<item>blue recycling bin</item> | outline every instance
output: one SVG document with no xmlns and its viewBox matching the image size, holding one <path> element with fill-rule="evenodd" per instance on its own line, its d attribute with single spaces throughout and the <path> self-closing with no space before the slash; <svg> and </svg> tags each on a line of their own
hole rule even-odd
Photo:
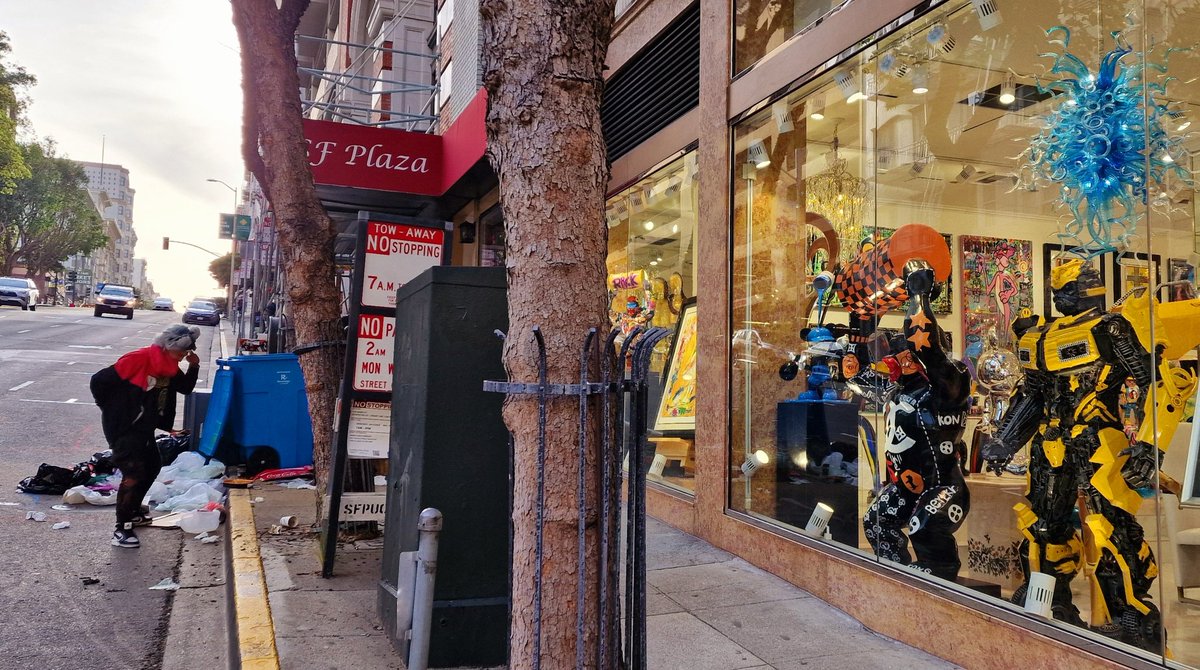
<svg viewBox="0 0 1200 670">
<path fill-rule="evenodd" d="M 245 463 L 250 473 L 266 469 L 298 467 L 312 464 L 313 436 L 303 376 L 295 354 L 266 354 L 217 359 L 217 368 L 198 452 L 207 457 L 224 455 L 224 460 Z"/>
</svg>

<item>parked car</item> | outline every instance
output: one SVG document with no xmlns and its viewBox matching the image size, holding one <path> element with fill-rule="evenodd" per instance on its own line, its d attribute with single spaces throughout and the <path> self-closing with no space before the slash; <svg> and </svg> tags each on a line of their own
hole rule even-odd
<svg viewBox="0 0 1200 670">
<path fill-rule="evenodd" d="M 23 310 L 36 311 L 36 305 L 40 297 L 36 284 L 28 278 L 8 277 L 0 277 L 0 305 L 8 305 L 19 306 Z"/>
<path fill-rule="evenodd" d="M 174 311 L 174 304 L 172 299 L 168 298 L 155 298 L 153 305 L 153 310 L 158 311 Z"/>
<path fill-rule="evenodd" d="M 182 318 L 182 322 L 186 324 L 199 324 L 217 326 L 220 322 L 220 315 L 217 307 L 213 302 L 202 300 L 192 300 L 184 311 Z"/>
<path fill-rule="evenodd" d="M 127 320 L 132 320 L 137 301 L 132 287 L 110 284 L 106 284 L 95 298 L 94 316 L 99 317 L 106 313 L 124 314 Z"/>
</svg>

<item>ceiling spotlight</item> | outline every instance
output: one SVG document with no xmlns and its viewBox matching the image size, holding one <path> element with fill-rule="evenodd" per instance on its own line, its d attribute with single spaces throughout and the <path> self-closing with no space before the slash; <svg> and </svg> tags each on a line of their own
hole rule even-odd
<svg viewBox="0 0 1200 670">
<path fill-rule="evenodd" d="M 880 71 L 897 79 L 901 79 L 907 75 L 909 68 L 908 64 L 903 61 L 893 52 L 889 52 L 880 57 L 878 65 Z"/>
<path fill-rule="evenodd" d="M 679 230 L 679 224 L 676 223 L 672 224 L 671 229 L 672 234 L 678 234 Z"/>
<path fill-rule="evenodd" d="M 1192 121 L 1188 120 L 1185 120 L 1177 126 L 1176 130 L 1180 133 L 1190 127 Z"/>
<path fill-rule="evenodd" d="M 964 164 L 958 176 L 958 181 L 967 181 L 970 177 L 976 173 L 976 168 L 972 165 L 968 164 Z"/>
<path fill-rule="evenodd" d="M 1016 101 L 1015 88 L 1015 81 L 1011 74 L 1009 75 L 1002 84 L 1000 89 L 999 102 L 1004 105 L 1011 105 Z"/>
<path fill-rule="evenodd" d="M 956 42 L 946 26 L 942 24 L 938 24 L 931 28 L 926 38 L 929 45 L 935 49 L 945 54 L 951 53 L 956 48 Z"/>
<path fill-rule="evenodd" d="M 854 72 L 850 70 L 840 70 L 834 74 L 834 79 L 841 91 L 847 102 L 855 102 L 866 97 L 863 93 Z"/>
<path fill-rule="evenodd" d="M 781 100 L 774 103 L 772 110 L 773 115 L 779 134 L 790 132 L 795 128 L 791 118 L 791 110 L 790 106 L 786 100 Z"/>
<path fill-rule="evenodd" d="M 643 223 L 644 230 L 648 231 L 652 231 L 655 227 L 653 222 L 649 220 L 648 220 Z"/>
<path fill-rule="evenodd" d="M 652 260 L 654 261 L 650 261 L 649 264 L 651 266 L 656 266 L 658 265 L 658 261 L 656 260 Z"/>
<path fill-rule="evenodd" d="M 814 97 L 810 103 L 808 103 L 811 109 L 810 114 L 811 119 L 819 121 L 825 119 L 825 104 L 823 94 Z"/>
<path fill-rule="evenodd" d="M 753 164 L 756 168 L 761 169 L 770 165 L 771 161 L 765 145 L 761 139 L 755 139 L 750 141 L 747 152 L 747 162 Z"/>
<path fill-rule="evenodd" d="M 997 6 L 995 0 L 970 0 L 979 20 L 982 30 L 986 31 L 1001 24 L 1002 20 Z"/>
<path fill-rule="evenodd" d="M 928 72 L 925 65 L 921 64 L 916 66 L 913 71 L 912 81 L 913 85 L 912 90 L 913 94 L 923 95 L 928 93 Z"/>
<path fill-rule="evenodd" d="M 910 168 L 910 172 L 912 177 L 916 177 L 920 175 L 924 170 L 926 166 L 925 162 L 919 161 L 914 161 Z"/>
</svg>

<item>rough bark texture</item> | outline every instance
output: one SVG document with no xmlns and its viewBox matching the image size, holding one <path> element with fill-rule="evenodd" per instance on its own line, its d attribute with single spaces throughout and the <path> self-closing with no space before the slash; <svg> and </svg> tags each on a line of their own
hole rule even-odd
<svg viewBox="0 0 1200 670">
<path fill-rule="evenodd" d="M 489 157 L 499 179 L 507 242 L 509 329 L 503 357 L 511 381 L 537 382 L 537 365 L 532 326 L 540 326 L 547 340 L 550 382 L 577 382 L 579 353 L 584 333 L 592 326 L 607 331 L 604 258 L 608 239 L 603 210 L 609 172 L 599 118 L 603 67 L 614 14 L 614 0 L 485 0 L 482 4 L 484 35 L 484 79 L 489 95 L 487 130 Z M 597 628 L 595 611 L 597 542 L 596 509 L 590 505 L 583 511 L 588 523 L 585 602 L 577 602 L 577 518 L 578 401 L 563 397 L 551 403 L 547 425 L 541 661 L 544 668 L 576 667 L 576 608 L 584 607 L 585 667 L 594 667 Z M 510 665 L 514 670 L 533 667 L 538 415 L 532 396 L 509 396 L 503 416 L 515 440 L 513 590 Z M 587 461 L 596 463 L 595 442 L 590 443 Z M 594 481 L 588 499 L 595 500 Z"/>
<path fill-rule="evenodd" d="M 345 337 L 340 325 L 340 304 L 333 262 L 333 242 L 337 231 L 317 198 L 309 166 L 303 126 L 294 43 L 296 28 L 309 0 L 284 0 L 278 8 L 275 0 L 232 0 L 233 18 L 239 37 L 243 62 L 244 117 L 243 158 L 267 194 L 277 221 L 280 252 L 288 269 L 285 291 L 290 302 L 298 348 L 323 343 L 333 343 L 300 354 L 300 364 L 304 374 L 314 436 L 314 458 L 318 490 L 324 491 L 329 469 L 334 411 L 343 359 Z"/>
</svg>

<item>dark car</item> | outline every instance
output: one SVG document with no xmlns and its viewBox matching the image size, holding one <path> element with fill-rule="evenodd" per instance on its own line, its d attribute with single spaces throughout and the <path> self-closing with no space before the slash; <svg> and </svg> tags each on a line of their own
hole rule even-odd
<svg viewBox="0 0 1200 670">
<path fill-rule="evenodd" d="M 182 322 L 186 324 L 218 325 L 220 322 L 220 315 L 217 307 L 213 302 L 202 300 L 193 300 L 187 307 L 182 316 Z"/>
<path fill-rule="evenodd" d="M 112 313 L 124 315 L 128 320 L 132 320 L 137 301 L 132 287 L 108 284 L 101 289 L 95 300 L 94 316 L 99 317 L 106 313 Z"/>
</svg>

